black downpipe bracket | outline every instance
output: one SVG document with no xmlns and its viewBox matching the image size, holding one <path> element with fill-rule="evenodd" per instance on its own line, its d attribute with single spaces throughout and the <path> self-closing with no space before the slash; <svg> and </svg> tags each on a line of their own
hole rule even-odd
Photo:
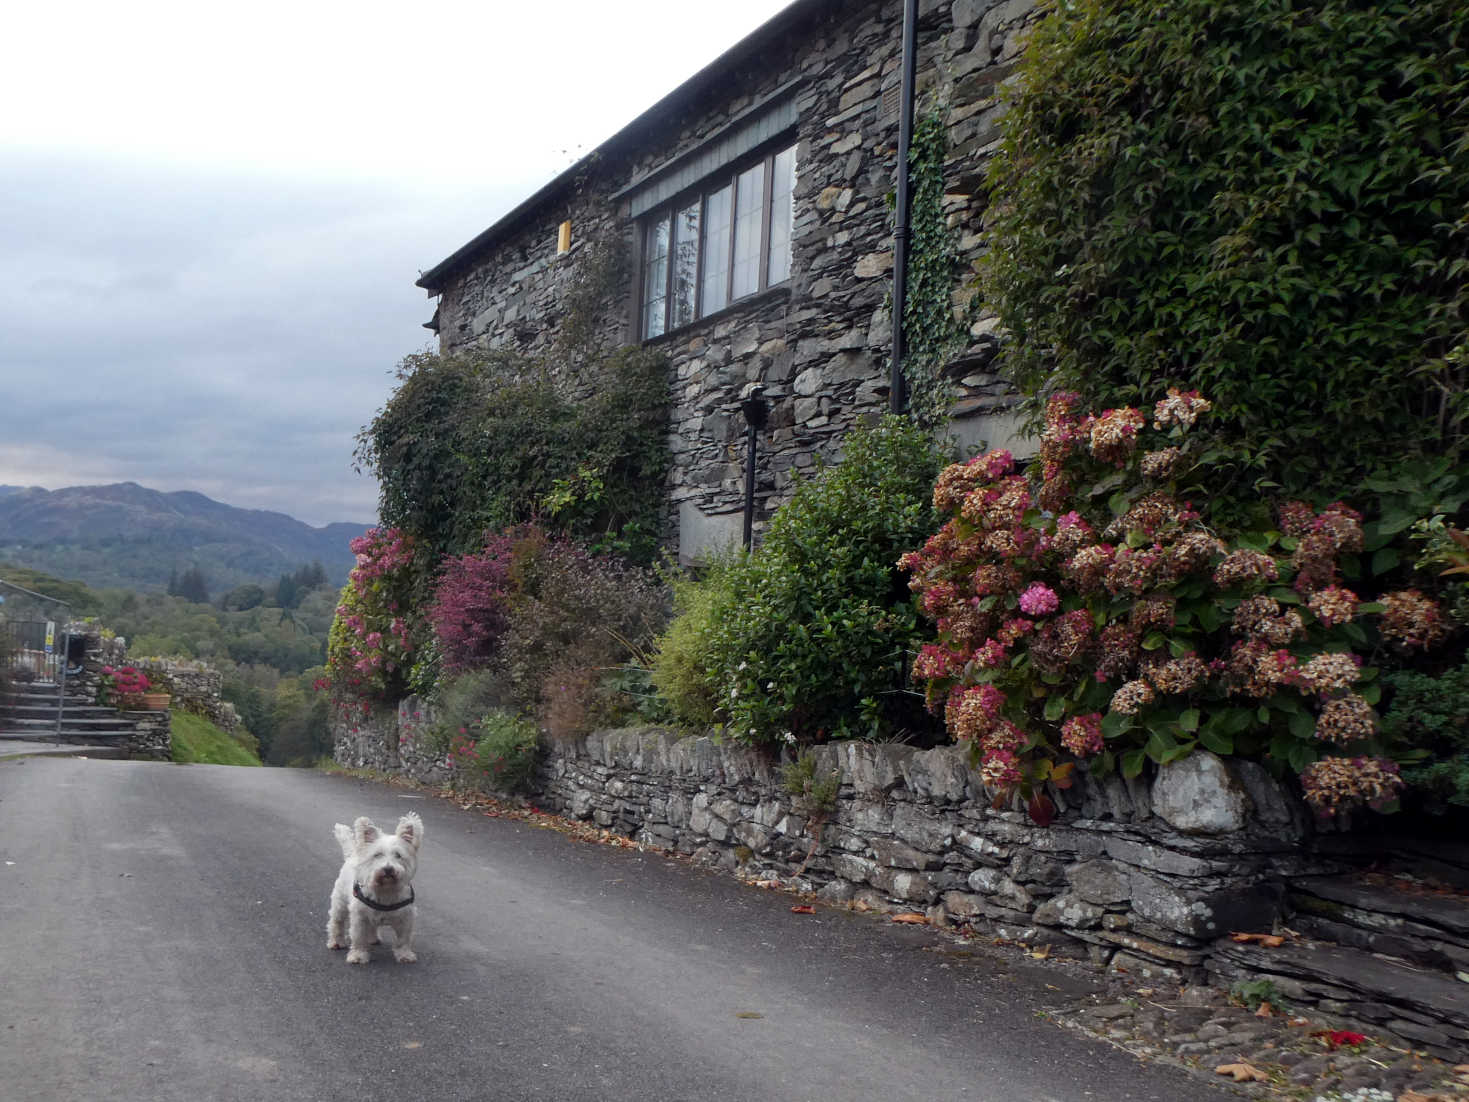
<svg viewBox="0 0 1469 1102">
<path fill-rule="evenodd" d="M 907 406 L 907 387 L 902 368 L 906 350 L 903 331 L 907 278 L 907 258 L 910 235 L 909 161 L 913 123 L 916 75 L 916 28 L 918 17 L 918 0 L 905 0 L 902 44 L 899 135 L 897 155 L 897 174 L 895 200 L 894 263 L 892 297 L 892 332 L 891 371 L 889 391 L 891 412 L 902 414 Z"/>
</svg>

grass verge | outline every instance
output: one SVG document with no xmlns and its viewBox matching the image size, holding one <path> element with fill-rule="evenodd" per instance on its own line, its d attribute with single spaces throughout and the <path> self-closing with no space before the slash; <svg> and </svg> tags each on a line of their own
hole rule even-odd
<svg viewBox="0 0 1469 1102">
<path fill-rule="evenodd" d="M 256 752 L 228 733 L 201 716 L 181 711 L 173 711 L 170 721 L 172 746 L 172 761 L 180 763 L 203 763 L 248 766 L 258 766 L 262 764 Z"/>
</svg>

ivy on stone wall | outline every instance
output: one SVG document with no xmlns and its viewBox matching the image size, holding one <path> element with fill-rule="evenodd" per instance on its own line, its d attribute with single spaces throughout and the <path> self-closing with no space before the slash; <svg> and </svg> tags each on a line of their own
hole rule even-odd
<svg viewBox="0 0 1469 1102">
<path fill-rule="evenodd" d="M 1463 454 L 1469 434 L 1469 51 L 1469 7 L 1460 0 L 1315 0 L 1162 0 L 1145 5 L 1108 0 L 1069 0 L 1050 11 L 1030 40 L 1001 150 L 988 167 L 992 201 L 983 286 L 1010 336 L 1006 360 L 1023 390 L 1042 397 L 1050 387 L 1076 391 L 1098 407 L 1130 405 L 1172 386 L 1202 390 L 1239 446 L 1237 461 L 1219 469 L 1215 486 L 1251 498 L 1276 482 L 1292 493 L 1341 492 L 1368 471 L 1408 455 Z"/>
<path fill-rule="evenodd" d="M 647 562 L 655 553 L 663 515 L 663 496 L 669 461 L 667 366 L 662 354 L 630 347 L 586 364 L 575 382 L 587 396 L 573 399 L 562 392 L 544 363 L 507 350 L 478 350 L 448 355 L 423 353 L 407 356 L 398 369 L 396 390 L 371 423 L 358 433 L 355 457 L 358 467 L 379 477 L 381 521 L 414 537 L 426 569 L 445 556 L 477 551 L 486 532 L 537 519 L 599 549 Z"/>
<path fill-rule="evenodd" d="M 910 198 L 907 290 L 902 319 L 905 350 L 903 369 L 909 392 L 909 411 L 915 421 L 926 428 L 937 429 L 946 422 L 953 397 L 942 370 L 949 358 L 963 346 L 965 331 L 951 307 L 958 263 L 954 234 L 942 210 L 945 191 L 944 171 L 948 148 L 948 134 L 944 111 L 935 107 L 916 119 L 910 147 L 909 172 Z"/>
</svg>

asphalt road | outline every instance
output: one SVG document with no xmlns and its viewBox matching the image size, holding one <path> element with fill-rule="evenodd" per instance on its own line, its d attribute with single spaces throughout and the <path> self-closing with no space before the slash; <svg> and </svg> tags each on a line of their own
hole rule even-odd
<svg viewBox="0 0 1469 1102">
<path fill-rule="evenodd" d="M 377 784 L 313 772 L 41 758 L 0 761 L 0 1098 L 8 1100 L 522 1100 L 974 1100 L 1014 1102 L 1216 1099 L 1238 1097 L 1174 1069 L 1140 1064 L 1122 1051 L 1068 1033 L 1037 1015 L 1074 980 L 1000 953 L 958 954 L 934 932 L 824 908 L 812 917 L 790 913 L 791 897 L 757 890 L 656 854 L 596 845 Z M 388 827 L 409 808 L 424 818 L 415 965 L 397 965 L 383 948 L 365 968 L 324 947 L 327 903 L 340 858 L 331 825 L 365 813 Z"/>
</svg>

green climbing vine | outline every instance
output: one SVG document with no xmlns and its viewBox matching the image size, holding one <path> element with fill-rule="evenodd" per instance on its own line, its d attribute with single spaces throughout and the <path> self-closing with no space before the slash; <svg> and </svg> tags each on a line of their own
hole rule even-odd
<svg viewBox="0 0 1469 1102">
<path fill-rule="evenodd" d="M 902 319 L 905 349 L 903 372 L 908 385 L 910 414 L 918 424 L 931 429 L 942 427 L 948 416 L 952 397 L 942 371 L 947 360 L 963 343 L 965 329 L 954 314 L 951 299 L 958 264 L 956 243 L 943 211 L 945 161 L 948 149 L 947 127 L 942 109 L 934 107 L 915 121 L 909 157 L 910 235 L 907 268 L 907 290 Z"/>
</svg>

